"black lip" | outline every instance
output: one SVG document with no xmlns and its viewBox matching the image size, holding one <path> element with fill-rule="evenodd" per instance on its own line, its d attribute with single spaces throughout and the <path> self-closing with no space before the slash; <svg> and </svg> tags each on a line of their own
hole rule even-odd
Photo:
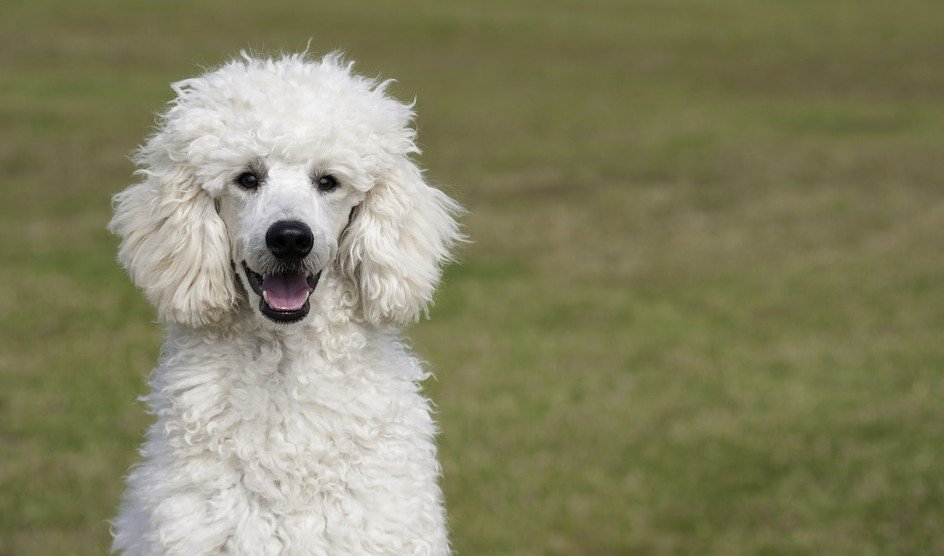
<svg viewBox="0 0 944 556">
<path fill-rule="evenodd" d="M 245 261 L 243 261 L 242 266 L 247 277 L 247 281 L 254 292 L 261 297 L 262 295 L 261 284 L 263 277 L 250 269 Z"/>
<path fill-rule="evenodd" d="M 287 311 L 274 309 L 266 303 L 262 293 L 261 284 L 263 280 L 263 276 L 251 270 L 244 260 L 242 265 L 251 288 L 259 297 L 259 311 L 266 317 L 276 322 L 283 323 L 295 323 L 305 318 L 308 314 L 310 310 L 310 299 L 306 301 L 302 307 L 296 310 Z M 310 290 L 309 295 L 314 291 L 322 273 L 321 271 L 316 274 L 308 276 L 307 280 Z"/>
<path fill-rule="evenodd" d="M 259 309 L 262 314 L 271 320 L 281 323 L 295 323 L 305 318 L 310 310 L 310 301 L 306 300 L 305 304 L 299 309 L 292 311 L 284 311 L 273 309 L 260 297 L 259 305 Z"/>
</svg>

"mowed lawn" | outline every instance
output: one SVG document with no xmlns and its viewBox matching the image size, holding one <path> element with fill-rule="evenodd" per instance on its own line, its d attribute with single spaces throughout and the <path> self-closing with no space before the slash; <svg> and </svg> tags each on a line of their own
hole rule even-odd
<svg viewBox="0 0 944 556">
<path fill-rule="evenodd" d="M 944 5 L 937 0 L 656 1 L 318 2 L 73 2 L 6 0 L 0 12 L 0 555 L 103 554 L 109 544 L 108 526 L 149 418 L 136 399 L 158 354 L 161 332 L 152 311 L 115 263 L 116 240 L 105 232 L 110 196 L 132 180 L 127 155 L 150 129 L 154 113 L 172 96 L 168 83 L 216 65 L 246 46 L 261 51 L 344 48 L 363 73 L 397 78 L 396 95 L 416 99 L 427 174 L 471 210 L 464 227 L 472 239 L 447 274 L 431 319 L 407 332 L 438 377 L 425 385 L 438 407 L 444 486 L 457 554 L 927 554 L 944 552 Z"/>
</svg>

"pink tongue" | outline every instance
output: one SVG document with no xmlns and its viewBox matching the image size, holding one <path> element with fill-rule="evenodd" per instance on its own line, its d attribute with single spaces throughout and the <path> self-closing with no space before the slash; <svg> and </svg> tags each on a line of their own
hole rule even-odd
<svg viewBox="0 0 944 556">
<path fill-rule="evenodd" d="M 309 289 L 306 277 L 303 273 L 294 273 L 279 275 L 270 275 L 265 277 L 260 288 L 267 293 L 267 300 L 270 307 L 277 310 L 296 310 L 302 308 L 308 297 Z"/>
</svg>

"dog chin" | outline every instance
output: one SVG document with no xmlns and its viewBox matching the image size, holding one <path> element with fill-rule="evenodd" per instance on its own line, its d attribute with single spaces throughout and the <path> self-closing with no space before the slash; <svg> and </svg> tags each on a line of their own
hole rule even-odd
<svg viewBox="0 0 944 556">
<path fill-rule="evenodd" d="M 269 320 L 281 324 L 290 324 L 297 323 L 305 319 L 310 311 L 310 297 L 317 285 L 321 275 L 321 271 L 311 274 L 301 270 L 272 275 L 265 275 L 253 271 L 244 260 L 242 265 L 246 280 L 252 290 L 258 297 L 258 311 Z"/>
</svg>

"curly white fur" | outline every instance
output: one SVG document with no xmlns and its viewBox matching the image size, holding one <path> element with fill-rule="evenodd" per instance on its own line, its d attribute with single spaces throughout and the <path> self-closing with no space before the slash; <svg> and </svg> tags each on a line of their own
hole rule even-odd
<svg viewBox="0 0 944 556">
<path fill-rule="evenodd" d="M 399 327 L 418 318 L 427 308 L 452 244 L 461 237 L 454 218 L 459 205 L 426 183 L 410 157 L 416 151 L 412 108 L 386 96 L 384 84 L 358 76 L 335 54 L 313 62 L 301 54 L 266 60 L 244 55 L 214 71 L 173 85 L 178 95 L 159 120 L 159 129 L 137 153 L 140 181 L 117 195 L 110 229 L 121 237 L 119 258 L 165 322 L 168 334 L 145 400 L 156 418 L 142 450 L 143 462 L 132 469 L 119 515 L 113 523 L 114 549 L 129 554 L 443 554 L 449 551 L 429 403 L 419 388 L 427 374 L 398 338 Z M 308 223 L 316 243 L 304 264 L 321 274 L 306 317 L 295 324 L 274 323 L 259 312 L 259 300 L 240 265 L 266 270 L 265 229 L 273 222 L 287 217 Z M 264 184 L 250 192 L 234 184 L 234 178 L 254 164 L 266 167 Z M 339 190 L 325 194 L 312 185 L 312 176 L 326 173 L 338 178 Z"/>
</svg>

